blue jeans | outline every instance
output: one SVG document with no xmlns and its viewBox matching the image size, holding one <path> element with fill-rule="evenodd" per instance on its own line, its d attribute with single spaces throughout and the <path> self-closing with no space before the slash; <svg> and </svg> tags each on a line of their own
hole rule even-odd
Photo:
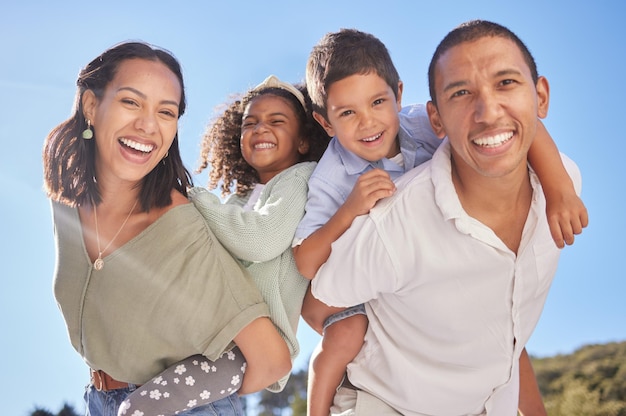
<svg viewBox="0 0 626 416">
<path fill-rule="evenodd" d="M 135 390 L 133 386 L 126 388 L 113 390 L 105 392 L 96 390 L 92 385 L 88 385 L 85 392 L 84 398 L 86 405 L 86 416 L 117 416 L 118 408 L 127 396 Z M 230 396 L 206 405 L 200 406 L 188 411 L 178 414 L 178 416 L 245 416 L 238 394 L 235 393 Z"/>
</svg>

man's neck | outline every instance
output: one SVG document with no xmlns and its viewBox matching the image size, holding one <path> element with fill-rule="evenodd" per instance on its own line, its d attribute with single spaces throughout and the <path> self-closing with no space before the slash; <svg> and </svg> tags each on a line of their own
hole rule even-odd
<svg viewBox="0 0 626 416">
<path fill-rule="evenodd" d="M 528 170 L 525 165 L 505 177 L 493 178 L 483 176 L 473 171 L 476 174 L 468 175 L 468 170 L 462 175 L 452 160 L 452 179 L 461 204 L 467 213 L 493 230 L 496 235 L 503 241 L 508 248 L 517 253 L 532 199 L 532 190 Z"/>
</svg>

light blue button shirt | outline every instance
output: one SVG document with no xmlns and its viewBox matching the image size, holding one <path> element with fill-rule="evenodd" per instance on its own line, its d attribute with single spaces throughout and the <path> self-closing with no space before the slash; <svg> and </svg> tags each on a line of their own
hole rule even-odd
<svg viewBox="0 0 626 416">
<path fill-rule="evenodd" d="M 424 104 L 416 104 L 403 108 L 399 114 L 400 126 L 398 137 L 404 163 L 402 167 L 390 159 L 384 158 L 375 162 L 371 162 L 360 157 L 344 148 L 335 136 L 330 142 L 326 151 L 320 160 L 309 181 L 309 191 L 305 214 L 296 231 L 294 242 L 301 241 L 323 226 L 346 200 L 360 175 L 374 168 L 381 168 L 388 172 L 394 181 L 407 171 L 430 159 L 441 142 L 432 130 Z"/>
</svg>

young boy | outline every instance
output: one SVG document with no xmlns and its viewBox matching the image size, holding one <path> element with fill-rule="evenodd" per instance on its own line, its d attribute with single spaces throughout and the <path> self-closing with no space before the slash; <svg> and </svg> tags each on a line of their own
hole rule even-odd
<svg viewBox="0 0 626 416">
<path fill-rule="evenodd" d="M 330 255 L 332 243 L 346 231 L 357 216 L 367 213 L 379 200 L 395 193 L 394 181 L 407 171 L 430 159 L 441 141 L 432 131 L 424 105 L 401 107 L 402 83 L 384 44 L 372 35 L 354 30 L 343 30 L 325 35 L 314 48 L 307 63 L 306 83 L 313 103 L 314 117 L 333 139 L 310 179 L 306 213 L 297 230 L 294 241 L 294 254 L 299 271 L 311 280 Z M 308 406 L 309 416 L 328 415 L 336 389 L 342 381 L 347 365 L 361 349 L 367 324 L 363 305 L 347 309 L 327 307 L 308 292 L 301 315 L 323 338 L 311 361 L 309 376 Z M 550 227 L 557 246 L 573 243 L 573 235 L 579 233 L 586 224 L 586 210 L 577 195 L 554 144 L 541 122 L 531 150 L 531 164 L 542 181 L 548 199 Z"/>
</svg>

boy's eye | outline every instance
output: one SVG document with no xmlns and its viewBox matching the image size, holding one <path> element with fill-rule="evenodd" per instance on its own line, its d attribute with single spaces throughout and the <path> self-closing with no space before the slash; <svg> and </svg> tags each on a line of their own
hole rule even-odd
<svg viewBox="0 0 626 416">
<path fill-rule="evenodd" d="M 383 103 L 384 101 L 384 99 L 380 98 L 375 100 L 374 99 L 373 105 L 378 105 Z"/>
<path fill-rule="evenodd" d="M 353 112 L 352 110 L 347 110 L 345 111 L 344 111 L 340 113 L 340 117 L 343 117 L 348 116 L 354 113 Z"/>
</svg>

